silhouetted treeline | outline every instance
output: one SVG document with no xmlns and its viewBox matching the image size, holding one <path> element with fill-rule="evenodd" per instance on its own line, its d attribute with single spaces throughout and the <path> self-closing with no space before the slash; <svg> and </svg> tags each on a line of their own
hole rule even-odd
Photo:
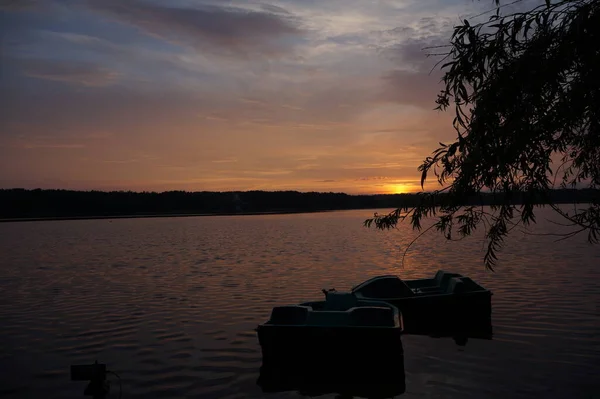
<svg viewBox="0 0 600 399">
<path fill-rule="evenodd" d="M 275 212 L 303 212 L 352 209 L 395 208 L 404 205 L 410 206 L 416 204 L 419 200 L 418 194 L 373 195 L 350 195 L 342 193 L 328 193 L 287 191 L 207 192 L 195 192 L 173 191 L 159 193 L 153 192 L 135 192 L 115 191 L 111 192 L 93 191 L 0 189 L 0 219 L 27 218 L 57 218 L 189 214 L 225 214 Z M 600 200 L 600 190 L 554 190 L 551 195 L 555 203 L 587 203 Z M 490 204 L 501 200 L 489 194 L 481 194 L 469 201 L 474 204 Z M 512 202 L 519 202 L 519 196 L 515 195 Z"/>
</svg>

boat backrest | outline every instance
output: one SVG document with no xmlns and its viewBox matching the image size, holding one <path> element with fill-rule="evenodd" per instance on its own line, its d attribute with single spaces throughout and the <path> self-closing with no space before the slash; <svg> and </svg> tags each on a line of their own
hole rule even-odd
<svg viewBox="0 0 600 399">
<path fill-rule="evenodd" d="M 465 291 L 471 292 L 483 290 L 483 287 L 482 287 L 471 279 L 472 278 L 466 277 L 461 277 L 460 279 L 464 286 Z"/>
<path fill-rule="evenodd" d="M 440 270 L 436 273 L 435 277 L 436 283 L 442 290 L 446 289 L 449 283 L 451 278 L 458 277 L 463 277 L 459 274 L 457 273 L 453 273 L 442 271 L 444 270 Z"/>
<path fill-rule="evenodd" d="M 305 306 L 292 305 L 294 306 L 283 306 L 273 307 L 270 320 L 272 324 L 290 325 L 299 325 L 306 324 L 309 315 L 310 307 Z"/>
<path fill-rule="evenodd" d="M 434 279 L 436 283 L 436 285 L 440 286 L 442 281 L 443 276 L 447 273 L 445 271 L 440 269 L 440 270 L 437 271 L 434 277 Z"/>
<path fill-rule="evenodd" d="M 350 324 L 349 320 L 350 316 L 350 312 L 346 311 L 311 311 L 309 313 L 308 324 L 315 326 L 346 326 Z"/>
<path fill-rule="evenodd" d="M 337 292 L 333 291 L 327 293 L 326 300 L 324 305 L 323 310 L 337 311 L 342 311 L 347 310 L 357 305 L 357 299 L 353 293 Z"/>
<path fill-rule="evenodd" d="M 380 307 L 370 306 L 368 307 L 358 307 L 351 310 L 350 315 L 350 319 L 353 325 L 368 326 L 384 326 L 393 327 L 395 323 L 393 308 L 387 307 Z"/>
<path fill-rule="evenodd" d="M 466 291 L 466 287 L 465 285 L 459 277 L 454 277 L 450 279 L 448 284 L 444 292 L 448 294 L 452 293 L 456 294 L 457 293 L 462 293 Z"/>
</svg>

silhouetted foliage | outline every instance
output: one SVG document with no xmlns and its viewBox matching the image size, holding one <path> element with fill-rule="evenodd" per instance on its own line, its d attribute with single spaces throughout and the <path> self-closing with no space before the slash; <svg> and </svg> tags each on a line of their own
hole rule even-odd
<svg viewBox="0 0 600 399">
<path fill-rule="evenodd" d="M 119 191 L 113 192 L 89 191 L 8 189 L 0 191 L 0 219 L 73 218 L 194 214 L 228 214 L 304 212 L 351 209 L 393 208 L 399 201 L 414 206 L 419 205 L 419 196 L 415 194 L 371 195 L 350 195 L 342 193 L 327 193 L 287 191 L 270 192 L 260 191 L 234 192 L 194 192 L 174 191 L 158 193 L 154 192 L 129 192 Z M 557 202 L 586 202 L 598 194 L 590 191 L 560 190 L 552 194 Z M 503 199 L 490 195 L 476 199 L 486 204 L 501 203 Z M 512 201 L 519 201 L 519 196 L 513 196 Z"/>
<path fill-rule="evenodd" d="M 548 205 L 564 217 L 576 229 L 565 237 L 587 231 L 589 241 L 595 243 L 600 237 L 600 196 L 594 194 L 587 207 L 576 207 L 568 213 L 557 206 L 549 191 L 556 186 L 598 188 L 600 184 L 600 77 L 600 0 L 569 0 L 552 3 L 548 0 L 543 4 L 528 11 L 502 15 L 499 3 L 494 14 L 487 22 L 472 24 L 466 20 L 455 28 L 442 66 L 444 87 L 437 99 L 438 109 L 445 110 L 452 107 L 455 113 L 453 124 L 458 137 L 453 143 L 440 145 L 420 166 L 422 185 L 432 172 L 443 189 L 421 195 L 419 205 L 403 204 L 393 212 L 366 220 L 365 225 L 386 229 L 394 226 L 400 221 L 409 219 L 414 229 L 420 229 L 424 217 L 434 216 L 435 224 L 431 226 L 449 239 L 468 236 L 477 228 L 483 226 L 487 240 L 486 267 L 493 268 L 504 238 L 514 227 L 535 222 L 534 208 Z M 503 201 L 492 206 L 491 212 L 476 205 L 465 206 L 469 199 L 485 191 L 499 194 Z M 517 207 L 512 200 L 517 192 L 522 199 Z"/>
</svg>

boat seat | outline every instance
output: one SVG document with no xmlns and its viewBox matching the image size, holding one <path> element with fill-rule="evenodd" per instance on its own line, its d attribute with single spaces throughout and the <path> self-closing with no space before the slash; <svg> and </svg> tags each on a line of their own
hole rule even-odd
<svg viewBox="0 0 600 399">
<path fill-rule="evenodd" d="M 274 324 L 289 325 L 297 325 L 306 324 L 308 318 L 309 312 L 311 309 L 307 306 L 290 305 L 292 306 L 279 306 L 273 308 L 270 321 Z"/>
<path fill-rule="evenodd" d="M 461 282 L 464 284 L 465 291 L 469 292 L 482 290 L 483 288 L 473 281 L 471 278 L 467 277 L 460 277 Z"/>
<path fill-rule="evenodd" d="M 457 273 L 452 273 L 446 272 L 442 270 L 440 270 L 436 273 L 435 277 L 436 283 L 444 292 L 446 289 L 451 279 L 457 277 L 461 277 L 463 276 Z"/>
<path fill-rule="evenodd" d="M 323 310 L 328 311 L 344 311 L 356 306 L 358 301 L 356 297 L 353 293 L 349 293 L 339 292 L 332 291 L 327 293 L 326 299 Z"/>
<path fill-rule="evenodd" d="M 426 286 L 424 287 L 415 288 L 413 292 L 420 294 L 432 294 L 444 292 L 443 288 L 439 286 Z"/>
<path fill-rule="evenodd" d="M 448 284 L 444 292 L 447 294 L 453 294 L 462 293 L 466 292 L 466 286 L 461 279 L 462 278 L 456 277 L 454 277 L 450 279 Z"/>
<path fill-rule="evenodd" d="M 350 313 L 347 311 L 310 311 L 308 318 L 308 324 L 315 326 L 347 326 L 349 323 L 349 319 Z"/>
<path fill-rule="evenodd" d="M 387 326 L 394 327 L 394 312 L 392 308 L 386 307 L 366 306 L 364 307 L 359 307 L 355 308 L 350 311 L 350 317 L 353 325 L 370 326 Z"/>
<path fill-rule="evenodd" d="M 447 273 L 445 271 L 440 269 L 440 270 L 437 271 L 434 277 L 434 279 L 436 283 L 436 285 L 440 286 L 442 281 L 443 276 Z"/>
</svg>

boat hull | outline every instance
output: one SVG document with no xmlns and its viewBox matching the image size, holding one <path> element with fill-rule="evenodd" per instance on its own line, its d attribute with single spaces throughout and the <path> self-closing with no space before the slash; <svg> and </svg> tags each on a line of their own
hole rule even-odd
<svg viewBox="0 0 600 399">
<path fill-rule="evenodd" d="M 394 352 L 396 356 L 403 353 L 401 340 L 402 328 L 353 327 L 293 326 L 272 325 L 264 324 L 257 328 L 258 339 L 262 349 L 263 361 L 279 361 L 283 359 L 296 359 L 300 362 L 305 361 L 316 361 L 342 357 L 351 352 L 365 361 L 375 361 L 388 351 Z"/>
<path fill-rule="evenodd" d="M 352 288 L 351 292 L 362 300 L 371 300 L 382 301 L 396 307 L 402 315 L 405 333 L 412 334 L 432 334 L 442 330 L 467 331 L 473 331 L 480 329 L 485 333 L 491 334 L 491 302 L 492 292 L 484 288 L 469 278 L 456 273 L 450 273 L 439 269 L 434 279 L 411 280 L 403 281 L 398 276 L 388 275 L 374 277 Z"/>
<path fill-rule="evenodd" d="M 474 293 L 463 294 L 420 296 L 405 298 L 384 298 L 380 299 L 397 307 L 403 316 L 404 332 L 408 334 L 425 334 L 443 330 L 462 331 L 479 331 L 482 336 L 491 335 L 491 311 L 492 307 L 491 300 L 492 295 L 488 290 Z"/>
</svg>

